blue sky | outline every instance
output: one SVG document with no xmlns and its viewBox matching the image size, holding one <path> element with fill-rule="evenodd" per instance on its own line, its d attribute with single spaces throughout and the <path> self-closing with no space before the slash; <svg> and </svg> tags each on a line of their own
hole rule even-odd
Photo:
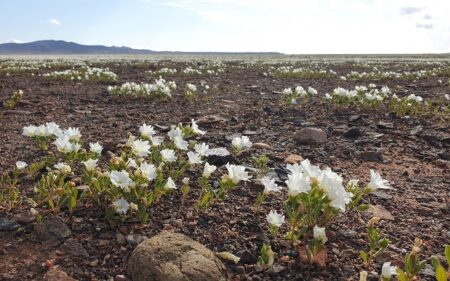
<svg viewBox="0 0 450 281">
<path fill-rule="evenodd" d="M 0 0 L 0 42 L 27 42 L 45 39 L 57 39 L 89 44 L 125 46 L 158 50 L 201 51 L 277 51 L 287 53 L 401 53 L 450 52 L 450 1 L 445 0 L 259 0 L 58 0 Z"/>
</svg>

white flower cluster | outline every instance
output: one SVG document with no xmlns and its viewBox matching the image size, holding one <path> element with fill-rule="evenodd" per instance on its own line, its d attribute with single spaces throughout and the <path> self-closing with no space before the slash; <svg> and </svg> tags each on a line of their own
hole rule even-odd
<svg viewBox="0 0 450 281">
<path fill-rule="evenodd" d="M 165 68 L 162 68 L 156 71 L 147 71 L 147 73 L 153 74 L 164 75 L 168 75 L 177 73 L 177 69 L 164 67 Z"/>
<path fill-rule="evenodd" d="M 82 80 L 107 81 L 113 81 L 117 80 L 118 76 L 107 68 L 106 69 L 100 68 L 92 68 L 88 66 L 79 69 L 70 69 L 63 71 L 55 71 L 43 74 L 44 77 L 48 77 L 52 78 L 70 80 L 75 81 L 73 80 L 78 80 L 78 81 Z"/>
<path fill-rule="evenodd" d="M 299 100 L 299 99 L 303 99 L 310 96 L 314 96 L 318 94 L 317 90 L 309 86 L 307 90 L 300 86 L 297 86 L 293 91 L 292 88 L 285 88 L 282 92 L 282 94 L 287 101 L 291 104 L 298 104 Z"/>
<path fill-rule="evenodd" d="M 176 83 L 173 81 L 167 81 L 161 77 L 152 84 L 143 83 L 139 84 L 133 82 L 129 82 L 125 83 L 120 86 L 108 86 L 107 91 L 114 95 L 137 96 L 148 97 L 152 98 L 153 97 L 172 97 L 172 91 L 176 89 Z"/>
</svg>

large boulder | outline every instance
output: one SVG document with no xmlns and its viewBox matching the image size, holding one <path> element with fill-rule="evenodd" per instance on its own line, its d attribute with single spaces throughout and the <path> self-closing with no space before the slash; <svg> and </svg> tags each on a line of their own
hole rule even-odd
<svg viewBox="0 0 450 281">
<path fill-rule="evenodd" d="M 299 144 L 314 145 L 327 143 L 327 134 L 322 130 L 317 128 L 309 127 L 308 128 L 304 128 L 297 132 L 294 137 L 295 141 Z"/>
<path fill-rule="evenodd" d="M 168 280 L 175 281 L 217 281 L 226 280 L 223 274 L 224 266 L 212 251 L 185 235 L 166 231 L 164 231 L 159 234 L 140 243 L 133 252 L 128 262 L 128 272 L 133 281 L 164 281 Z"/>
</svg>

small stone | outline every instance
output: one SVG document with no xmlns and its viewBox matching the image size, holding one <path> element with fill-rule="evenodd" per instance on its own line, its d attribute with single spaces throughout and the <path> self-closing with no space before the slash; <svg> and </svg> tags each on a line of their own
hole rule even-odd
<svg viewBox="0 0 450 281">
<path fill-rule="evenodd" d="M 236 273 L 239 274 L 245 274 L 245 270 L 244 266 L 237 266 L 236 269 Z"/>
<path fill-rule="evenodd" d="M 15 214 L 13 217 L 14 219 L 17 223 L 25 225 L 30 223 L 34 221 L 35 220 L 35 216 L 29 212 L 25 212 L 23 213 Z"/>
<path fill-rule="evenodd" d="M 289 156 L 284 159 L 284 162 L 288 164 L 293 164 L 298 163 L 304 160 L 303 159 L 300 155 L 292 154 L 290 154 Z"/>
<path fill-rule="evenodd" d="M 126 236 L 126 240 L 130 245 L 135 246 L 136 246 L 146 239 L 147 239 L 147 236 L 139 234 L 129 234 Z"/>
<path fill-rule="evenodd" d="M 244 135 L 255 135 L 259 134 L 257 131 L 245 130 L 242 132 Z"/>
<path fill-rule="evenodd" d="M 260 143 L 253 143 L 252 147 L 258 149 L 265 149 L 269 150 L 273 148 L 269 145 L 268 144 L 259 142 Z"/>
<path fill-rule="evenodd" d="M 14 231 L 18 229 L 19 227 L 19 223 L 18 225 L 15 221 L 4 219 L 5 218 L 0 218 L 0 231 Z"/>
<path fill-rule="evenodd" d="M 175 219 L 175 221 L 174 219 L 172 223 L 173 225 L 173 226 L 181 228 L 183 225 L 183 220 L 181 219 Z"/>
<path fill-rule="evenodd" d="M 116 241 L 118 245 L 124 245 L 126 244 L 126 240 L 125 236 L 121 233 L 117 233 L 116 236 Z"/>
<path fill-rule="evenodd" d="M 67 239 L 61 247 L 61 250 L 65 253 L 74 257 L 87 257 L 89 256 L 87 252 L 83 246 L 77 239 L 72 238 L 68 239 Z"/>
<path fill-rule="evenodd" d="M 439 159 L 437 160 L 436 160 L 433 162 L 435 166 L 441 168 L 445 169 L 448 165 L 449 162 L 445 160 Z"/>
<path fill-rule="evenodd" d="M 62 219 L 58 216 L 49 216 L 44 219 L 41 223 L 36 224 L 34 229 L 36 234 L 39 239 L 44 240 L 52 240 L 56 239 L 61 240 L 66 238 L 71 235 L 71 231 Z"/>
<path fill-rule="evenodd" d="M 372 214 L 373 217 L 378 217 L 385 220 L 394 220 L 394 216 L 387 210 L 383 207 L 379 205 L 371 205 L 367 211 L 367 212 Z"/>
<path fill-rule="evenodd" d="M 361 136 L 362 134 L 361 130 L 357 127 L 353 127 L 351 128 L 344 133 L 343 136 L 346 138 L 357 138 Z"/>
<path fill-rule="evenodd" d="M 384 160 L 383 156 L 381 152 L 369 151 L 365 152 L 362 152 L 358 154 L 358 158 L 364 161 L 381 162 Z"/>
<path fill-rule="evenodd" d="M 114 281 L 127 281 L 128 279 L 123 275 L 116 275 L 114 279 Z"/>
<path fill-rule="evenodd" d="M 327 142 L 327 134 L 322 130 L 318 128 L 308 127 L 310 128 L 304 128 L 297 132 L 294 136 L 294 140 L 299 144 L 314 145 L 323 144 Z"/>
<path fill-rule="evenodd" d="M 69 276 L 65 272 L 61 270 L 57 267 L 53 267 L 48 270 L 43 279 L 45 281 L 75 281 L 77 280 Z"/>
<path fill-rule="evenodd" d="M 258 260 L 256 256 L 254 254 L 247 250 L 245 250 L 237 255 L 241 257 L 240 258 L 239 262 L 242 264 L 256 264 Z"/>
<path fill-rule="evenodd" d="M 94 260 L 90 262 L 89 261 L 89 266 L 93 267 L 97 267 L 99 263 L 99 261 L 100 260 L 96 259 Z"/>
<path fill-rule="evenodd" d="M 382 129 L 393 129 L 394 127 L 393 123 L 385 122 L 384 121 L 380 121 L 377 125 L 377 128 Z"/>
</svg>

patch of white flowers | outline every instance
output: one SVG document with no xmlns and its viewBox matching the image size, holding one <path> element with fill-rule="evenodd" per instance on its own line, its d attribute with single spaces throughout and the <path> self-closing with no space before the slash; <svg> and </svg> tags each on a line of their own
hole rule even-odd
<svg viewBox="0 0 450 281">
<path fill-rule="evenodd" d="M 129 82 L 125 83 L 120 86 L 108 86 L 107 91 L 114 95 L 122 96 L 126 96 L 143 97 L 152 98 L 171 97 L 173 92 L 176 88 L 176 83 L 173 81 L 167 81 L 161 77 L 154 81 L 156 82 L 152 84 L 142 83 L 138 84 L 133 82 Z"/>
</svg>

